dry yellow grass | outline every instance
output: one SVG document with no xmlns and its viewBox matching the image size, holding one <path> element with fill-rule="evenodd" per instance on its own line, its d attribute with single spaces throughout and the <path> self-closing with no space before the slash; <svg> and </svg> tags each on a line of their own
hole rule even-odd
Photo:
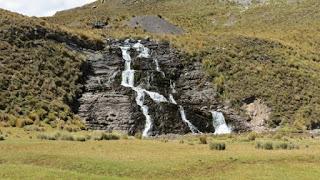
<svg viewBox="0 0 320 180">
<path fill-rule="evenodd" d="M 84 142 L 64 141 L 43 141 L 36 139 L 29 139 L 29 135 L 35 137 L 38 132 L 30 132 L 28 134 L 20 129 L 2 129 L 3 134 L 12 131 L 7 140 L 0 142 L 0 151 L 1 155 L 0 159 L 1 177 L 6 177 L 10 179 L 18 179 L 22 177 L 36 178 L 89 179 L 119 178 L 124 179 L 317 179 L 320 172 L 320 143 L 316 140 L 306 138 L 302 141 L 298 138 L 293 140 L 300 145 L 300 149 L 294 150 L 275 150 L 271 151 L 255 149 L 253 142 L 249 142 L 241 141 L 241 138 L 217 137 L 209 137 L 207 141 L 225 142 L 227 147 L 226 151 L 213 151 L 209 149 L 207 145 L 199 144 L 198 137 L 185 137 L 184 144 L 179 143 L 179 140 L 171 140 L 167 141 L 155 140 L 136 140 L 129 137 L 129 140 L 109 141 L 88 141 Z M 89 132 L 80 132 L 80 134 L 84 134 Z M 307 143 L 309 147 L 304 147 Z"/>
</svg>

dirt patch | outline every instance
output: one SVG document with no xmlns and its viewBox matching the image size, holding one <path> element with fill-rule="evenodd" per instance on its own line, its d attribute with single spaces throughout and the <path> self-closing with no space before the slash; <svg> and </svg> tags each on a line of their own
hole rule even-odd
<svg viewBox="0 0 320 180">
<path fill-rule="evenodd" d="M 139 27 L 143 29 L 148 32 L 154 33 L 165 34 L 171 34 L 176 35 L 183 34 L 183 32 L 184 32 L 182 28 L 178 27 L 162 18 L 157 16 L 136 16 L 138 17 L 133 17 L 128 23 L 129 27 L 135 28 Z"/>
</svg>

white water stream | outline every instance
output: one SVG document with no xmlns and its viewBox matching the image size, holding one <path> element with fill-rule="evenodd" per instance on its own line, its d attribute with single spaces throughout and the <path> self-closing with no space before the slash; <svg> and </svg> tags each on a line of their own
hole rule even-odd
<svg viewBox="0 0 320 180">
<path fill-rule="evenodd" d="M 121 47 L 123 60 L 125 60 L 125 68 L 122 74 L 122 80 L 121 85 L 125 87 L 129 87 L 137 93 L 136 100 L 137 105 L 139 105 L 146 119 L 145 128 L 143 132 L 143 136 L 149 136 L 150 131 L 152 128 L 152 119 L 149 113 L 149 109 L 147 105 L 144 105 L 145 95 L 147 94 L 151 99 L 157 103 L 164 102 L 168 102 L 168 100 L 162 95 L 156 92 L 151 92 L 139 87 L 134 87 L 134 77 L 135 71 L 131 67 L 132 59 L 129 50 L 131 49 L 130 45 Z M 142 45 L 140 41 L 132 46 L 136 51 L 140 53 L 137 57 L 150 58 L 150 50 L 143 45 Z M 179 109 L 181 118 L 188 126 L 193 133 L 202 133 L 186 118 L 186 114 L 184 109 L 180 104 Z M 166 73 L 162 72 L 157 59 L 154 59 L 157 71 L 162 73 L 165 78 L 165 74 Z M 169 97 L 170 103 L 177 104 L 172 94 L 170 94 Z M 173 88 L 175 88 L 175 84 L 170 81 L 170 86 L 173 93 L 177 91 Z"/>
<path fill-rule="evenodd" d="M 224 116 L 222 112 L 212 111 L 211 110 L 213 122 L 213 127 L 214 125 L 215 130 L 214 134 L 218 134 L 216 135 L 223 134 L 230 134 L 231 132 L 231 128 L 227 126 Z"/>
<path fill-rule="evenodd" d="M 179 109 L 181 117 L 182 120 L 187 124 L 189 128 L 192 133 L 202 133 L 187 119 L 185 111 L 183 107 L 184 106 L 179 105 Z M 170 86 L 172 93 L 176 93 L 175 86 L 175 84 L 171 82 L 171 79 L 170 81 Z M 172 104 L 176 104 L 177 106 L 177 103 L 174 98 L 172 94 L 170 94 L 169 97 L 170 101 Z"/>
</svg>

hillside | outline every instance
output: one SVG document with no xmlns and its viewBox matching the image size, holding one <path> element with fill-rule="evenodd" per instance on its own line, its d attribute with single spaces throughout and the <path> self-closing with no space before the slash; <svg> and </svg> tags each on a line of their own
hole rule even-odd
<svg viewBox="0 0 320 180">
<path fill-rule="evenodd" d="M 319 10 L 320 4 L 318 0 L 289 1 L 285 0 L 277 1 L 258 1 L 252 4 L 223 1 L 201 0 L 202 1 L 184 0 L 157 1 L 153 0 L 105 0 L 104 3 L 98 2 L 70 10 L 59 12 L 54 17 L 40 18 L 30 18 L 1 10 L 1 35 L 1 63 L 2 69 L 0 79 L 0 97 L 1 120 L 6 125 L 20 126 L 40 121 L 45 121 L 55 127 L 62 120 L 71 122 L 73 118 L 78 120 L 71 109 L 75 101 L 82 92 L 81 87 L 82 76 L 81 66 L 86 58 L 76 48 L 102 49 L 101 43 L 105 38 L 146 37 L 156 40 L 167 40 L 175 47 L 189 54 L 189 61 L 201 60 L 207 77 L 215 88 L 219 101 L 229 105 L 241 114 L 248 114 L 245 106 L 258 100 L 271 109 L 271 114 L 266 123 L 269 127 L 288 126 L 301 130 L 318 128 L 320 124 L 320 74 L 320 47 Z M 183 30 L 183 34 L 156 34 L 150 33 L 138 27 L 134 28 L 129 27 L 128 22 L 134 17 L 138 18 L 144 15 L 152 15 L 176 25 Z M 101 29 L 91 29 L 96 24 L 105 26 Z"/>
<path fill-rule="evenodd" d="M 320 0 L 100 0 L 85 6 L 58 12 L 54 16 L 38 18 L 25 16 L 0 9 L 0 179 L 195 179 L 234 179 L 238 180 L 259 179 L 310 179 L 319 180 L 320 168 Z M 66 1 L 53 0 L 62 6 Z"/>
<path fill-rule="evenodd" d="M 260 3 L 246 4 L 238 4 L 234 2 L 205 0 L 197 1 L 190 0 L 182 1 L 178 0 L 160 1 L 151 0 L 139 1 L 120 1 L 107 0 L 103 3 L 98 2 L 79 8 L 57 13 L 54 17 L 46 19 L 51 22 L 65 25 L 74 28 L 85 28 L 90 29 L 95 22 L 104 22 L 107 26 L 101 30 L 93 30 L 98 34 L 107 37 L 143 37 L 148 36 L 154 39 L 162 39 L 169 40 L 175 46 L 191 54 L 198 59 L 203 59 L 203 66 L 220 95 L 220 99 L 231 102 L 233 106 L 242 111 L 245 99 L 262 99 L 263 103 L 270 107 L 272 112 L 271 117 L 267 123 L 272 127 L 280 125 L 292 125 L 299 129 L 310 129 L 319 127 L 320 97 L 320 78 L 319 74 L 320 66 L 320 46 L 319 23 L 320 12 L 318 11 L 320 4 L 318 0 L 290 1 L 260 1 Z M 186 32 L 181 35 L 175 35 L 153 34 L 139 28 L 132 29 L 126 24 L 133 17 L 138 17 L 143 15 L 156 15 L 176 25 Z"/>
<path fill-rule="evenodd" d="M 29 124 L 39 124 L 43 121 L 54 126 L 60 125 L 63 126 L 66 121 L 68 125 L 81 123 L 79 118 L 75 117 L 70 107 L 81 90 L 78 82 L 82 77 L 80 69 L 85 59 L 80 53 L 67 47 L 66 45 L 77 47 L 92 48 L 96 49 L 101 48 L 101 42 L 93 37 L 89 37 L 83 34 L 69 30 L 66 28 L 50 24 L 42 20 L 35 18 L 29 18 L 13 13 L 4 10 L 0 10 L 0 61 L 1 70 L 0 75 L 0 118 L 2 126 L 13 126 L 22 127 Z"/>
</svg>

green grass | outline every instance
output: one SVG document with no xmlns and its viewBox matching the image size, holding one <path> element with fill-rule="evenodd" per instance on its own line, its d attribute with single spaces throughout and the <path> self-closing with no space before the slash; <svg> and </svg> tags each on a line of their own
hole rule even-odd
<svg viewBox="0 0 320 180">
<path fill-rule="evenodd" d="M 133 179 L 245 179 L 317 179 L 320 172 L 319 168 L 320 162 L 320 145 L 317 139 L 314 140 L 305 136 L 300 141 L 298 137 L 289 140 L 300 144 L 302 148 L 291 150 L 282 150 L 280 149 L 271 151 L 256 149 L 254 142 L 241 142 L 237 137 L 217 136 L 219 137 L 208 136 L 208 142 L 215 142 L 226 143 L 227 148 L 223 151 L 213 151 L 209 149 L 209 145 L 199 143 L 199 137 L 185 136 L 184 141 L 197 142 L 193 145 L 179 143 L 180 139 L 165 142 L 158 140 L 139 140 L 132 138 L 115 141 L 94 141 L 92 140 L 84 142 L 70 141 L 53 141 L 39 140 L 35 138 L 29 139 L 25 131 L 10 128 L 1 130 L 4 133 L 11 132 L 7 140 L 0 142 L 0 175 L 9 179 L 18 179 L 22 177 L 29 179 L 35 178 L 64 179 L 107 179 L 105 178 Z M 36 136 L 37 132 L 29 132 L 31 136 Z M 263 138 L 263 140 L 274 141 L 271 139 Z M 308 149 L 303 145 L 309 144 Z M 78 132 L 84 134 L 89 132 Z"/>
<path fill-rule="evenodd" d="M 47 22 L 37 18 L 30 18 L 0 9 L 0 48 L 1 52 L 0 57 L 0 64 L 1 68 L 0 77 L 0 126 L 12 126 L 21 127 L 32 124 L 37 124 L 44 122 L 54 127 L 59 125 L 63 128 L 78 124 L 78 128 L 82 126 L 79 120 L 73 113 L 71 107 L 81 92 L 81 87 L 79 83 L 82 81 L 82 75 L 81 68 L 85 60 L 84 55 L 70 48 L 67 48 L 66 44 L 74 44 L 80 47 L 95 48 L 101 47 L 101 40 L 90 36 L 90 32 L 85 35 L 61 26 L 53 25 Z"/>
</svg>

